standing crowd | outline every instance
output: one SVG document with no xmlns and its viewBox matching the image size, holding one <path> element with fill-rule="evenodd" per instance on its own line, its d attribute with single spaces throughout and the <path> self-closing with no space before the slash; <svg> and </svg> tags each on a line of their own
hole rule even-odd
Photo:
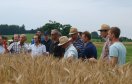
<svg viewBox="0 0 132 84">
<path fill-rule="evenodd" d="M 70 28 L 69 37 L 69 38 L 66 36 L 62 36 L 60 32 L 56 29 L 51 30 L 51 31 L 50 35 L 48 32 L 44 32 L 43 34 L 43 36 L 41 31 L 37 31 L 37 32 L 32 39 L 30 44 L 25 43 L 27 39 L 26 35 L 25 34 L 17 35 L 19 34 L 14 34 L 13 41 L 10 42 L 8 46 L 7 42 L 7 38 L 6 38 L 1 35 L 0 36 L 0 54 L 7 54 L 5 53 L 17 54 L 21 53 L 28 54 L 30 53 L 32 57 L 41 56 L 48 56 L 52 55 L 57 58 L 62 59 L 60 58 L 69 59 L 80 59 L 84 60 L 87 59 L 91 61 L 97 61 L 97 51 L 96 46 L 92 43 L 91 39 L 91 35 L 90 32 L 86 31 L 81 33 L 79 32 L 78 32 L 77 28 L 72 28 L 74 27 Z M 119 28 L 117 27 L 110 27 L 110 26 L 106 24 L 102 24 L 100 29 L 97 31 L 100 31 L 100 35 L 105 41 L 100 58 L 99 59 L 108 63 L 109 63 L 114 66 L 115 65 L 120 65 L 125 64 L 126 58 L 126 49 L 124 45 L 119 41 L 119 37 L 121 32 Z"/>
</svg>

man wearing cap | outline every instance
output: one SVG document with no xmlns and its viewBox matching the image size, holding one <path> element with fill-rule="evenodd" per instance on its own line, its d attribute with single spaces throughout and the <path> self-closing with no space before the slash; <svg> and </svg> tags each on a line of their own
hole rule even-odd
<svg viewBox="0 0 132 84">
<path fill-rule="evenodd" d="M 100 31 L 100 34 L 101 36 L 105 41 L 102 51 L 101 55 L 101 59 L 104 61 L 108 62 L 109 60 L 109 47 L 111 44 L 111 43 L 108 38 L 108 32 L 110 28 L 110 26 L 106 24 L 102 24 L 101 27 L 101 29 L 97 31 Z"/>
<path fill-rule="evenodd" d="M 60 46 L 65 49 L 64 58 L 72 58 L 70 57 L 75 58 L 77 59 L 78 57 L 78 53 L 76 49 L 73 45 L 69 40 L 67 36 L 63 36 L 59 38 L 59 42 L 58 46 Z"/>
<path fill-rule="evenodd" d="M 41 43 L 44 44 L 46 47 L 46 51 L 49 52 L 50 44 L 51 46 L 52 41 L 49 37 L 49 36 L 48 32 L 44 32 L 44 41 Z"/>
<path fill-rule="evenodd" d="M 83 44 L 84 44 L 80 37 L 79 37 L 77 28 L 71 28 L 69 34 L 71 36 L 71 40 L 76 49 L 77 49 L 78 53 L 78 57 L 81 58 L 82 58 L 83 48 Z"/>
</svg>

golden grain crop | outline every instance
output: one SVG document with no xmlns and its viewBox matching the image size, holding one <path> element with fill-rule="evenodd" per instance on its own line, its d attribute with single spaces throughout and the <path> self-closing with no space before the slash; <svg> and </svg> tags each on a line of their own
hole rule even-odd
<svg viewBox="0 0 132 84">
<path fill-rule="evenodd" d="M 46 56 L 42 56 L 34 58 L 30 57 L 30 55 L 11 55 L 7 54 L 7 55 L 0 56 L 0 84 L 132 84 L 132 64 L 129 64 L 129 63 L 122 66 L 113 68 L 111 67 L 107 64 L 100 61 L 96 63 L 90 62 L 86 60 L 87 61 L 75 60 L 66 60 L 62 59 L 60 60 L 51 56 L 47 57 Z"/>
</svg>

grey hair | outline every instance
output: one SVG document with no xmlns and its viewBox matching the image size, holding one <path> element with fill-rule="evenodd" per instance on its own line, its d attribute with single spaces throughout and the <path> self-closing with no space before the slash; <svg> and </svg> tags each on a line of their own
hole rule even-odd
<svg viewBox="0 0 132 84">
<path fill-rule="evenodd" d="M 61 32 L 60 33 L 57 29 L 53 29 L 52 31 L 51 29 L 51 33 L 54 33 L 59 35 L 60 37 L 62 35 Z"/>
</svg>

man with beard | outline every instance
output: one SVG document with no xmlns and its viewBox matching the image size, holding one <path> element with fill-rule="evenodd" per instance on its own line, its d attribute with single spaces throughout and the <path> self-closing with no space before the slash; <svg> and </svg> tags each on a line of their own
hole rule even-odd
<svg viewBox="0 0 132 84">
<path fill-rule="evenodd" d="M 117 27 L 113 27 L 109 30 L 108 35 L 108 37 L 110 40 L 112 44 L 109 49 L 110 63 L 112 66 L 118 65 L 122 65 L 125 64 L 126 58 L 126 49 L 124 45 L 119 41 L 120 31 L 121 30 Z"/>
</svg>

